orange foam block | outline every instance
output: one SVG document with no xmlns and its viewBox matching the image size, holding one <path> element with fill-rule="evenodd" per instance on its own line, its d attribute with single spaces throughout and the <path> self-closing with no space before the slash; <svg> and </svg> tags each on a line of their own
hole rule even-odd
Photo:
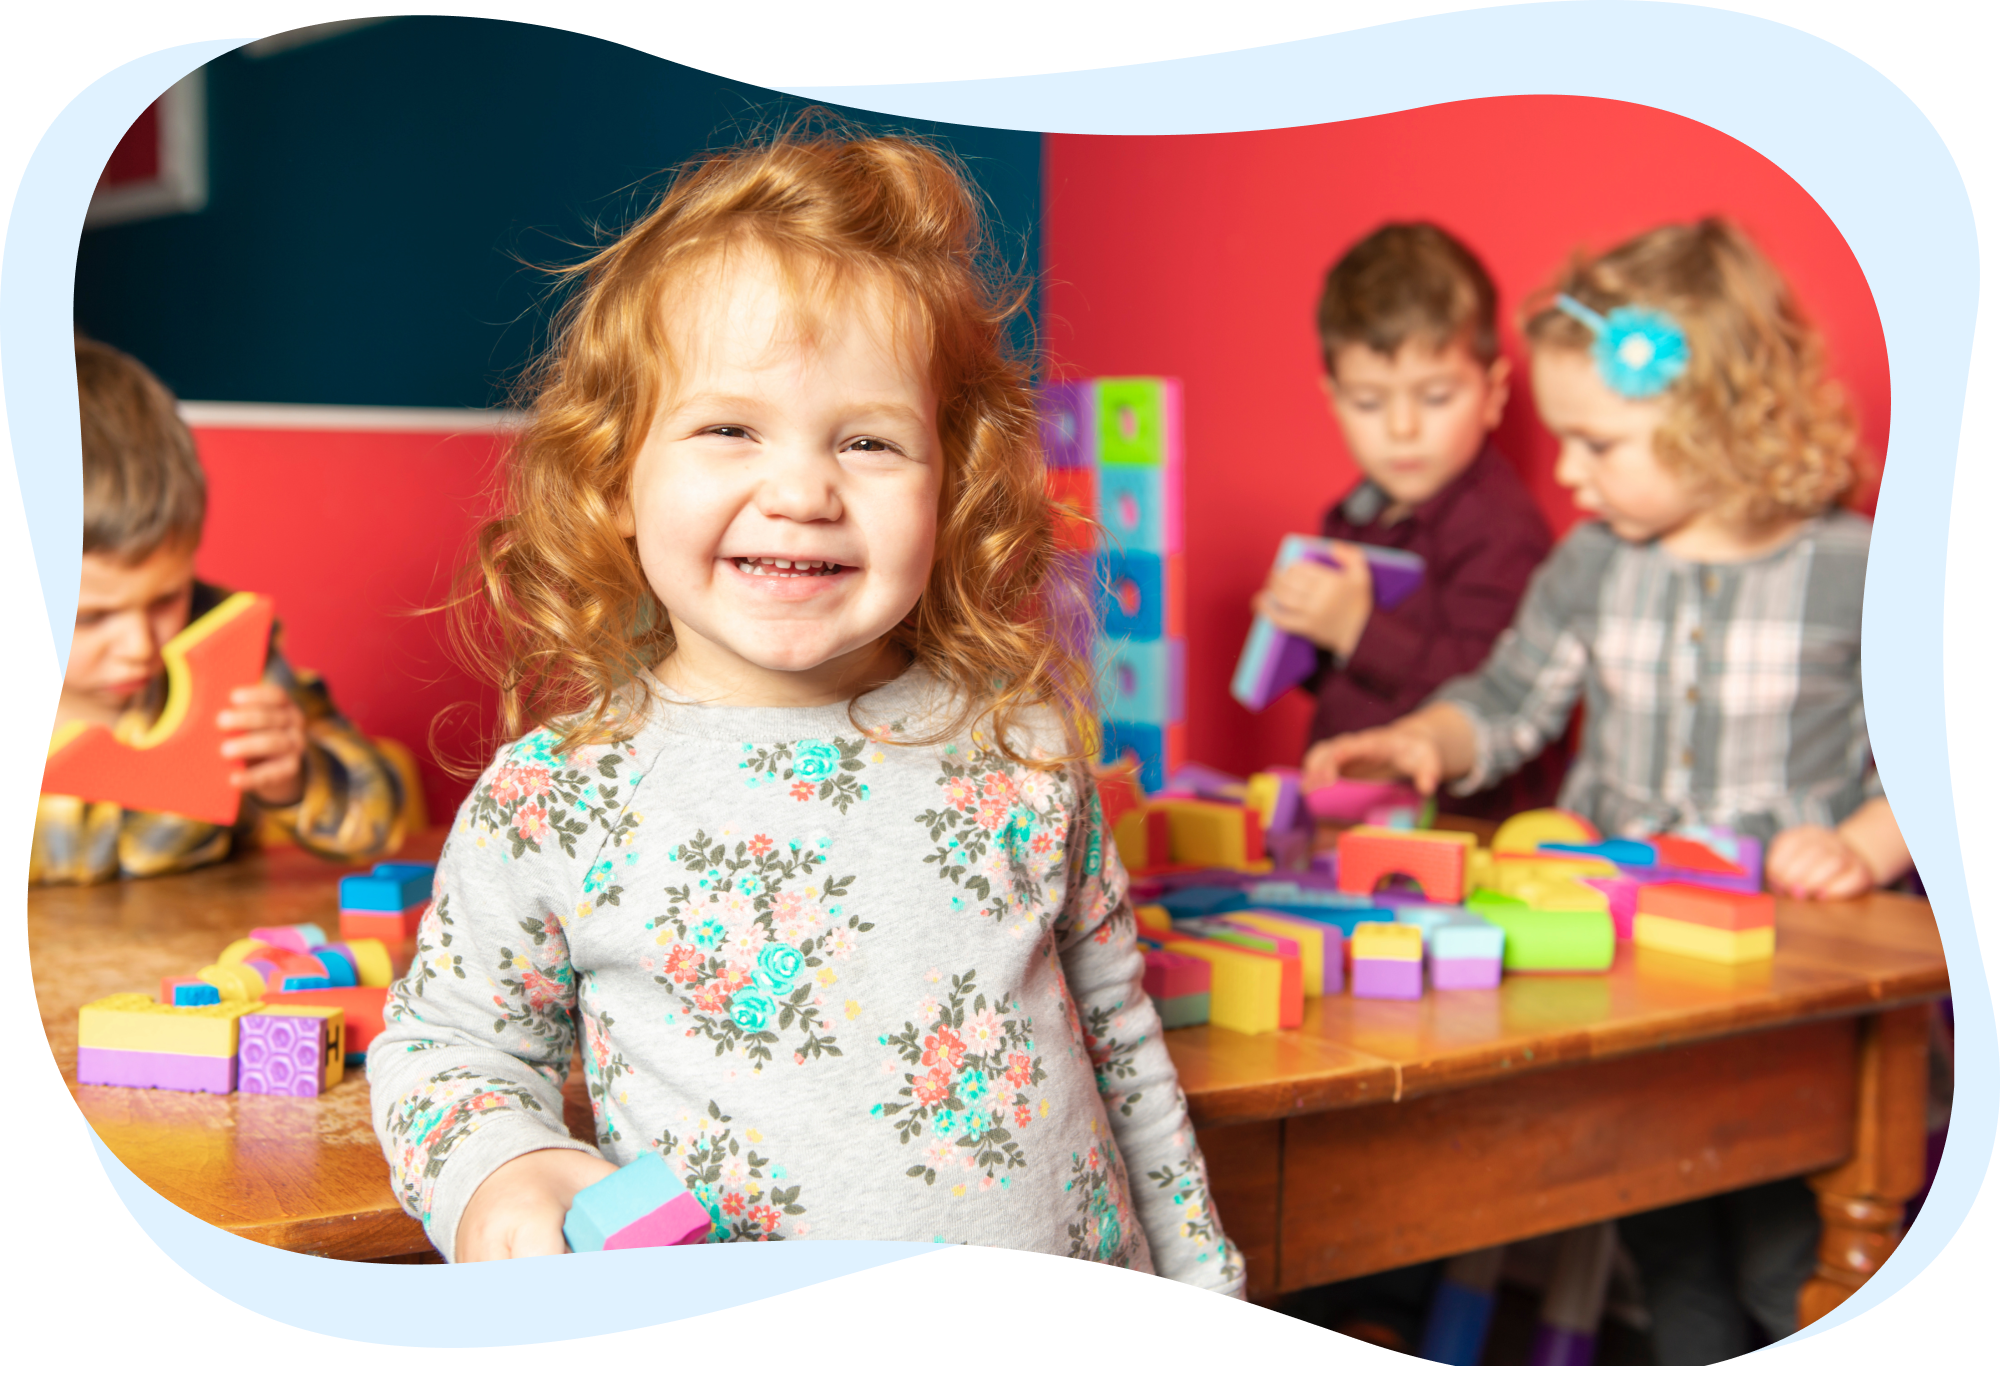
<svg viewBox="0 0 2000 1380">
<path fill-rule="evenodd" d="M 103 724 L 70 723 L 56 732 L 45 766 L 42 793 L 113 803 L 134 811 L 159 811 L 222 825 L 234 824 L 240 811 L 241 794 L 228 783 L 233 766 L 219 751 L 226 735 L 215 723 L 234 689 L 260 681 L 268 655 L 273 606 L 267 597 L 237 593 L 188 626 L 161 649 L 168 678 L 167 703 L 155 723 L 131 741 L 122 740 Z"/>
<path fill-rule="evenodd" d="M 1338 844 L 1338 886 L 1342 892 L 1367 895 L 1392 877 L 1405 876 L 1416 882 L 1427 899 L 1435 904 L 1456 905 L 1466 897 L 1466 861 L 1478 842 L 1473 834 L 1454 831 L 1418 830 L 1399 831 L 1361 825 L 1342 834 Z"/>
<path fill-rule="evenodd" d="M 1638 913 L 1716 929 L 1738 931 L 1773 927 L 1775 921 L 1775 900 L 1768 893 L 1743 893 L 1679 883 L 1642 886 L 1639 890 L 1636 907 Z"/>
</svg>

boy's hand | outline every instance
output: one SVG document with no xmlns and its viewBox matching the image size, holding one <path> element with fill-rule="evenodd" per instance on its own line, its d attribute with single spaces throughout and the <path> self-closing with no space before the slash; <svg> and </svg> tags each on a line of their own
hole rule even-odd
<svg viewBox="0 0 2000 1380">
<path fill-rule="evenodd" d="M 493 1171 L 474 1192 L 461 1217 L 455 1238 L 454 1261 L 467 1262 L 568 1253 L 568 1247 L 561 1227 L 577 1192 L 616 1171 L 610 1162 L 582 1150 L 546 1149 L 518 1156 Z"/>
<path fill-rule="evenodd" d="M 1772 843 L 1766 863 L 1766 886 L 1774 893 L 1800 899 L 1846 899 L 1864 894 L 1877 884 L 1871 864 L 1839 831 L 1819 826 L 1800 826 L 1780 832 Z"/>
<path fill-rule="evenodd" d="M 1428 733 L 1397 723 L 1375 729 L 1342 735 L 1313 744 L 1302 761 L 1301 788 L 1309 792 L 1343 777 L 1362 779 L 1407 777 L 1422 795 L 1434 794 L 1444 771 L 1438 745 Z"/>
<path fill-rule="evenodd" d="M 1274 574 L 1253 601 L 1253 609 L 1284 631 L 1302 637 L 1344 658 L 1351 655 L 1373 611 L 1372 576 L 1363 553 L 1351 543 L 1333 543 L 1330 548 L 1339 568 L 1301 559 Z"/>
<path fill-rule="evenodd" d="M 297 803 L 303 794 L 303 756 L 306 739 L 304 714 L 286 691 L 278 685 L 262 682 L 231 691 L 231 707 L 222 711 L 216 720 L 219 729 L 240 735 L 226 739 L 221 746 L 222 756 L 242 762 L 229 778 L 233 788 L 246 791 L 264 805 L 279 809 Z"/>
</svg>

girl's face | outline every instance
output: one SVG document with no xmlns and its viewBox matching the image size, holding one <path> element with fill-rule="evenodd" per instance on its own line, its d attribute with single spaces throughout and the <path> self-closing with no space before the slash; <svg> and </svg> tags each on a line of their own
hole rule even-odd
<svg viewBox="0 0 2000 1380">
<path fill-rule="evenodd" d="M 867 284 L 824 306 L 808 339 L 774 262 L 763 251 L 736 253 L 669 315 L 680 371 L 636 458 L 619 530 L 635 539 L 646 578 L 669 612 L 678 648 L 657 673 L 682 692 L 723 702 L 774 705 L 829 704 L 896 673 L 884 637 L 915 605 L 927 582 L 935 544 L 942 463 L 935 404 L 923 358 L 908 346 L 910 310 L 889 288 Z"/>
<path fill-rule="evenodd" d="M 1620 538 L 1637 543 L 1671 537 L 1711 510 L 1712 501 L 1687 480 L 1663 466 L 1654 453 L 1654 438 L 1666 411 L 1662 399 L 1633 400 L 1616 393 L 1603 381 L 1591 357 L 1582 351 L 1542 347 L 1532 353 L 1532 385 L 1540 417 L 1561 444 L 1555 474 L 1580 508 L 1598 517 Z"/>
</svg>

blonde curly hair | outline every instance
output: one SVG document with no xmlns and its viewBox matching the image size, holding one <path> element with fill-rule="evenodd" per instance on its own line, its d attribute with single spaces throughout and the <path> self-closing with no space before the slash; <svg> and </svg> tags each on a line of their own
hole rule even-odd
<svg viewBox="0 0 2000 1380">
<path fill-rule="evenodd" d="M 1711 217 L 1692 225 L 1668 225 L 1646 232 L 1595 259 L 1580 253 L 1527 314 L 1524 332 L 1532 347 L 1586 351 L 1594 344 L 1591 329 L 1552 304 L 1556 294 L 1566 294 L 1602 315 L 1629 303 L 1664 310 L 1678 322 L 1688 340 L 1689 366 L 1663 396 L 1667 412 L 1655 436 L 1655 453 L 1666 467 L 1712 491 L 1717 504 L 1753 523 L 1815 515 L 1838 503 L 1855 484 L 1860 467 L 1855 421 L 1839 386 L 1825 376 L 1823 339 L 1802 313 L 1786 282 L 1742 231 L 1725 218 Z"/>
<path fill-rule="evenodd" d="M 944 462 L 936 554 L 917 606 L 888 637 L 957 694 L 959 716 L 922 742 L 942 741 L 981 719 L 994 747 L 1018 761 L 1013 730 L 1030 709 L 1053 708 L 1069 737 L 1068 755 L 1036 756 L 1037 763 L 1079 759 L 1096 746 L 1089 668 L 1064 630 L 1088 600 L 1080 568 L 1059 560 L 1029 365 L 1010 347 L 1008 332 L 1028 296 L 994 255 L 969 178 L 947 154 L 914 139 L 861 134 L 810 111 L 779 131 L 681 165 L 654 206 L 612 242 L 555 276 L 566 294 L 549 346 L 519 390 L 527 417 L 505 461 L 497 512 L 480 527 L 452 603 L 459 649 L 499 688 L 500 729 L 511 738 L 540 723 L 559 730 L 561 751 L 617 735 L 645 710 L 642 673 L 673 654 L 674 632 L 629 540 L 616 530 L 635 458 L 674 380 L 667 305 L 677 294 L 700 290 L 721 255 L 749 247 L 771 255 L 802 312 L 844 295 L 885 288 L 907 301 L 932 379 Z"/>
</svg>

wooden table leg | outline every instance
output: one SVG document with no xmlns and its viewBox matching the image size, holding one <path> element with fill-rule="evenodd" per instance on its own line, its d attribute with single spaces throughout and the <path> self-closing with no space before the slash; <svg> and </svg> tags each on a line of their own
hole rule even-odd
<svg viewBox="0 0 2000 1380">
<path fill-rule="evenodd" d="M 1925 1116 L 1928 1069 L 1929 1006 L 1919 1005 L 1879 1013 L 1863 1020 L 1859 1050 L 1854 1153 L 1846 1163 L 1809 1178 L 1817 1194 L 1822 1227 L 1817 1271 L 1799 1293 L 1799 1321 L 1802 1328 L 1831 1312 L 1878 1270 L 1900 1241 L 1906 1203 L 1921 1186 L 1925 1163 Z"/>
</svg>

